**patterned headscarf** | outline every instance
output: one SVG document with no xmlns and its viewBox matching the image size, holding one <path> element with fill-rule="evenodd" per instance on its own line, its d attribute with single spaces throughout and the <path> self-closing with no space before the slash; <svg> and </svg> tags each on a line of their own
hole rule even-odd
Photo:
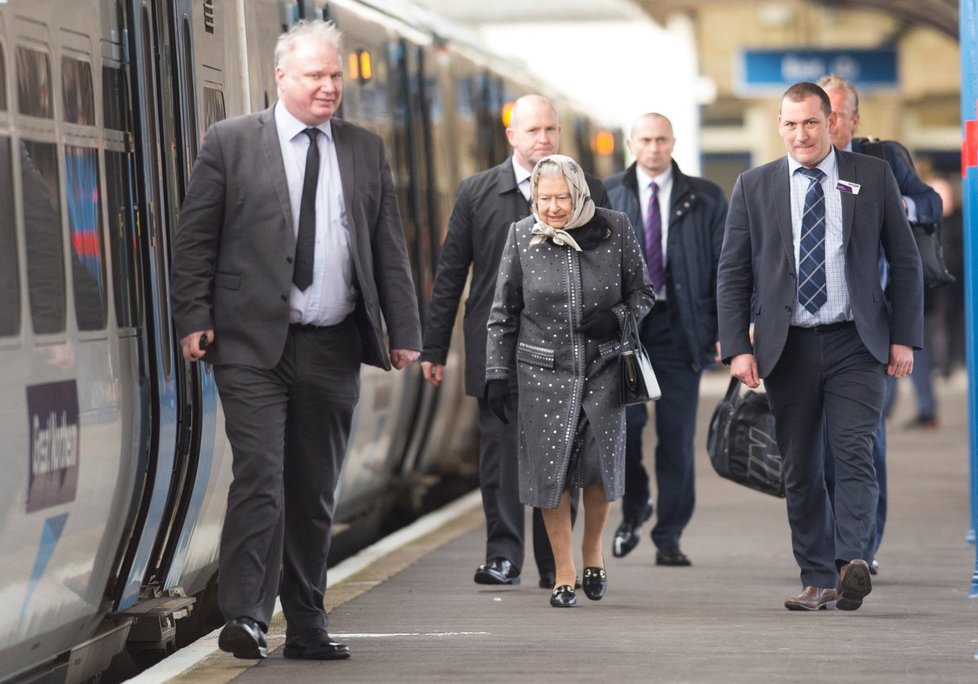
<svg viewBox="0 0 978 684">
<path fill-rule="evenodd" d="M 590 222 L 596 212 L 583 171 L 578 163 L 568 156 L 556 154 L 545 157 L 537 162 L 531 174 L 531 196 L 533 200 L 533 215 L 537 222 L 532 229 L 533 237 L 530 242 L 530 246 L 544 242 L 549 238 L 557 245 L 567 246 L 577 251 L 581 251 L 580 247 L 571 235 L 567 232 Z M 567 182 L 572 202 L 571 216 L 567 224 L 559 229 L 546 224 L 541 218 L 536 206 L 538 186 L 541 177 L 555 175 L 554 170 L 555 166 Z"/>
</svg>

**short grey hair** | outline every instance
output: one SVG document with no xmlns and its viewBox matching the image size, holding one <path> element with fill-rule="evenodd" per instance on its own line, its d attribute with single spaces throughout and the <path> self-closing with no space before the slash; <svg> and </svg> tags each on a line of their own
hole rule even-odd
<svg viewBox="0 0 978 684">
<path fill-rule="evenodd" d="M 311 21 L 299 20 L 290 30 L 280 35 L 277 41 L 274 54 L 275 66 L 279 67 L 290 57 L 296 46 L 300 41 L 307 40 L 324 41 L 333 46 L 342 55 L 343 49 L 342 45 L 343 35 L 333 22 L 317 20 Z"/>
</svg>

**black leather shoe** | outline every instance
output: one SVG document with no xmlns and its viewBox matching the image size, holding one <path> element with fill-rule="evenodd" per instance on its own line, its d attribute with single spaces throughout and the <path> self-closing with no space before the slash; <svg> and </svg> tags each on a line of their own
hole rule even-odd
<svg viewBox="0 0 978 684">
<path fill-rule="evenodd" d="M 219 636 L 219 648 L 223 651 L 231 653 L 234 657 L 244 659 L 263 659 L 267 657 L 267 645 L 263 630 L 258 622 L 248 617 L 240 617 L 226 623 Z"/>
<path fill-rule="evenodd" d="M 497 585 L 516 585 L 520 584 L 519 571 L 509 560 L 502 558 L 496 558 L 483 565 L 479 566 L 475 573 L 474 580 L 476 584 Z"/>
<path fill-rule="evenodd" d="M 326 630 L 313 630 L 286 639 L 282 657 L 292 659 L 321 660 L 331 660 L 346 659 L 351 656 L 351 651 L 347 645 L 332 640 Z"/>
<path fill-rule="evenodd" d="M 638 519 L 625 517 L 622 521 L 616 531 L 613 543 L 612 553 L 616 557 L 624 557 L 634 549 L 638 544 L 641 538 L 641 528 L 643 523 L 649 520 L 653 512 L 653 505 L 651 499 L 649 499 L 642 514 Z"/>
<path fill-rule="evenodd" d="M 656 555 L 656 565 L 667 566 L 682 567 L 691 566 L 691 562 L 689 558 L 676 547 L 666 548 L 658 549 Z"/>
<path fill-rule="evenodd" d="M 604 568 L 596 567 L 586 567 L 584 571 L 584 577 L 582 585 L 585 595 L 592 600 L 601 600 L 605 593 L 608 584 L 606 572 Z"/>
<path fill-rule="evenodd" d="M 550 598 L 550 605 L 553 607 L 572 607 L 576 606 L 576 599 L 575 590 L 569 585 L 562 585 L 555 588 L 554 589 Z"/>
</svg>

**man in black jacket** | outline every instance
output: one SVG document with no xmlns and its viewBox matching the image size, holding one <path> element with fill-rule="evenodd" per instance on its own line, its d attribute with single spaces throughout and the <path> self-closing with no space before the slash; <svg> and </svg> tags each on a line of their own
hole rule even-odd
<svg viewBox="0 0 978 684">
<path fill-rule="evenodd" d="M 656 445 L 655 466 L 659 502 L 657 521 L 650 535 L 657 548 L 656 565 L 687 566 L 692 562 L 679 548 L 679 539 L 694 509 L 694 435 L 702 367 L 715 363 L 717 338 L 716 275 L 728 202 L 717 185 L 704 179 L 685 175 L 672 158 L 675 141 L 670 120 L 657 112 L 638 117 L 627 143 L 637 162 L 605 181 L 613 208 L 627 214 L 645 251 L 645 255 L 656 296 L 655 309 L 642 321 L 641 334 L 663 392 L 655 407 Z M 623 502 L 623 519 L 615 534 L 613 556 L 624 557 L 639 543 L 642 524 L 652 516 L 649 477 L 642 463 L 642 432 L 648 418 L 645 405 L 635 405 L 626 411 L 626 487 Z"/>
<path fill-rule="evenodd" d="M 529 215 L 530 174 L 537 161 L 558 151 L 560 132 L 557 113 L 551 101 L 541 95 L 526 95 L 515 102 L 506 134 L 514 154 L 500 165 L 468 177 L 461 183 L 439 262 L 424 331 L 422 365 L 425 378 L 436 387 L 441 383 L 459 301 L 471 267 L 472 279 L 464 313 L 465 391 L 479 400 L 480 450 L 480 481 L 487 526 L 486 563 L 478 567 L 474 579 L 478 584 L 518 584 L 524 556 L 524 509 L 519 500 L 517 453 L 516 401 L 510 402 L 508 424 L 493 414 L 484 398 L 487 321 L 494 294 L 500 258 L 511 224 Z M 540 513 L 534 510 L 534 551 L 540 575 L 540 586 L 549 589 L 553 586 L 555 571 L 554 561 Z M 602 181 L 588 174 L 587 179 L 595 205 L 611 208 Z M 516 399 L 515 378 L 510 395 Z"/>
</svg>

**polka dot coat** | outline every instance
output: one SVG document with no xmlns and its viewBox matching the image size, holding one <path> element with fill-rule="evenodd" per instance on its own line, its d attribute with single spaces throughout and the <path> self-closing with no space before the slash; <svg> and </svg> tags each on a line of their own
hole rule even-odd
<svg viewBox="0 0 978 684">
<path fill-rule="evenodd" d="M 493 303 L 488 321 L 486 380 L 517 378 L 519 390 L 518 428 L 519 438 L 520 501 L 541 508 L 556 508 L 565 481 L 581 411 L 586 415 L 597 444 L 598 455 L 586 454 L 587 458 L 599 457 L 604 495 L 610 502 L 624 493 L 624 410 L 620 402 L 618 368 L 619 339 L 599 342 L 585 337 L 578 329 L 588 315 L 601 310 L 613 310 L 621 324 L 627 310 L 639 321 L 652 309 L 654 298 L 649 282 L 642 251 L 625 214 L 599 208 L 597 212 L 610 224 L 610 233 L 595 249 L 580 252 L 548 242 L 530 246 L 533 217 L 512 224 L 502 256 Z"/>
</svg>

